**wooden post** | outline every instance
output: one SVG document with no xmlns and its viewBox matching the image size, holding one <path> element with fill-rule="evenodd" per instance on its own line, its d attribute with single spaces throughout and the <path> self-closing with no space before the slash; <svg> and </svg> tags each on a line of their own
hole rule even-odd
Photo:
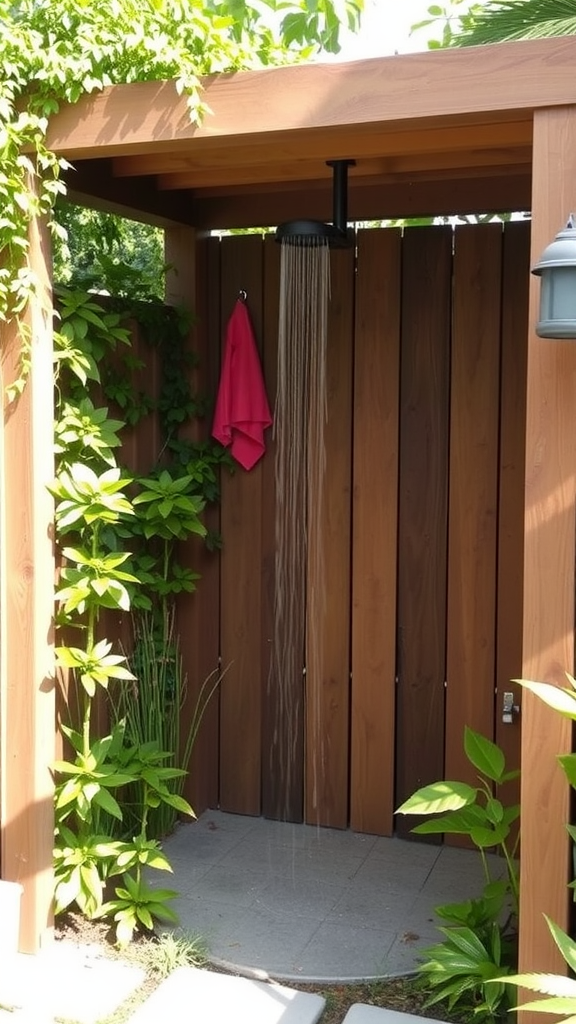
<svg viewBox="0 0 576 1024">
<path fill-rule="evenodd" d="M 20 882 L 24 888 L 21 910 L 20 950 L 34 953 L 53 930 L 53 784 L 50 768 L 55 756 L 55 719 L 53 646 L 54 570 L 53 545 L 53 501 L 46 487 L 53 479 L 53 399 L 52 310 L 49 274 L 49 245 L 46 231 L 34 222 L 30 230 L 30 264 L 39 281 L 38 292 L 26 316 L 26 325 L 30 332 L 29 373 L 23 394 L 12 405 L 7 402 L 5 388 L 21 376 L 22 335 L 14 323 L 2 327 L 0 355 L 4 409 L 2 425 L 1 558 L 0 770 L 1 780 L 0 828 L 2 878 Z"/>
<path fill-rule="evenodd" d="M 575 514 L 574 489 L 576 474 L 576 341 L 539 340 L 533 332 L 538 313 L 540 287 L 535 277 L 531 277 L 530 302 L 526 434 L 523 666 L 523 677 L 566 685 L 564 671 L 574 671 Z M 569 790 L 555 756 L 571 749 L 571 724 L 527 692 L 522 706 L 522 841 L 519 970 L 563 973 L 565 967 L 548 932 L 543 912 L 566 930 L 570 895 L 567 890 L 569 843 L 565 828 L 569 810 Z M 535 111 L 534 122 L 533 183 L 531 265 L 535 265 L 546 245 L 564 225 L 570 211 L 576 209 L 576 105 Z"/>
</svg>

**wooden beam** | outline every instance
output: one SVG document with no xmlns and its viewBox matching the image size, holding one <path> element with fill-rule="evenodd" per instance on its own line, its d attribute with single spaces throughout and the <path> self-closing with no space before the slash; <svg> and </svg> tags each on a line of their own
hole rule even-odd
<svg viewBox="0 0 576 1024">
<path fill-rule="evenodd" d="M 365 125 L 406 124 L 417 120 L 463 118 L 481 113 L 500 114 L 576 102 L 576 78 L 573 71 L 576 54 L 576 37 L 561 38 L 501 44 L 497 46 L 442 50 L 337 64 L 302 65 L 213 76 L 204 80 L 204 100 L 210 111 L 200 126 L 190 122 L 186 97 L 177 95 L 175 83 L 148 82 L 114 86 L 80 100 L 76 105 L 64 106 L 51 120 L 47 141 L 48 147 L 67 157 L 122 155 L 179 149 L 187 140 L 200 139 L 268 137 L 270 133 L 298 132 L 333 127 L 355 129 Z"/>
<path fill-rule="evenodd" d="M 523 651 L 523 677 L 564 685 L 566 672 L 574 669 L 574 633 L 575 537 L 574 484 L 576 477 L 576 420 L 573 401 L 576 390 L 576 342 L 539 340 L 532 331 L 538 315 L 539 284 L 532 276 L 530 295 L 530 324 L 527 385 Z M 564 827 L 569 815 L 569 790 L 556 756 L 571 749 L 571 724 L 528 693 L 524 695 L 522 717 L 522 838 L 520 932 L 520 971 L 560 972 L 566 969 L 545 925 L 544 912 L 566 930 L 568 922 L 569 841 Z M 536 111 L 534 123 L 534 145 L 531 260 L 533 266 L 576 205 L 576 105 L 552 110 Z"/>
<path fill-rule="evenodd" d="M 22 345 L 29 341 L 30 368 L 24 392 L 12 405 L 4 401 L 1 453 L 2 463 L 1 556 L 0 769 L 1 788 L 0 815 L 2 878 L 22 883 L 24 890 L 21 911 L 20 950 L 33 953 L 52 931 L 54 800 L 50 768 L 55 756 L 55 713 L 53 647 L 54 574 L 53 544 L 53 501 L 46 487 L 53 479 L 53 401 L 52 312 L 49 282 L 47 234 L 34 222 L 30 234 L 30 265 L 39 282 L 39 290 L 25 319 L 30 335 L 19 332 L 14 321 L 0 326 L 2 386 L 3 390 L 21 376 Z"/>
<path fill-rule="evenodd" d="M 515 172 L 519 166 L 531 167 L 532 147 L 508 148 L 417 154 L 409 156 L 384 156 L 358 161 L 350 170 L 350 182 L 361 185 L 363 179 L 370 178 L 376 183 L 384 183 L 405 174 L 423 177 L 443 171 L 453 176 L 456 169 L 472 168 L 479 174 L 484 167 L 490 172 L 505 173 L 508 166 Z M 183 172 L 172 172 L 159 175 L 156 181 L 159 191 L 183 189 L 196 189 L 237 186 L 244 184 L 253 185 L 257 182 L 287 184 L 318 179 L 324 182 L 331 180 L 331 169 L 323 162 L 314 164 L 309 161 L 289 161 L 282 163 L 216 168 L 209 166 Z"/>
<path fill-rule="evenodd" d="M 117 181 L 113 178 L 109 161 L 103 160 L 85 160 L 69 170 L 64 176 L 67 189 L 67 199 L 71 202 L 153 225 L 162 228 L 173 228 L 177 230 L 184 224 L 190 224 L 189 215 L 189 203 L 176 196 L 159 194 L 153 182 L 146 178 L 136 181 Z"/>
<path fill-rule="evenodd" d="M 376 219 L 502 212 L 530 209 L 531 201 L 530 177 L 527 173 L 501 178 L 470 178 L 462 176 L 456 179 L 398 183 L 349 191 L 349 221 L 367 221 Z M 295 218 L 309 218 L 332 220 L 332 203 L 331 190 L 311 188 L 306 191 L 296 189 L 279 194 L 263 191 L 259 194 L 223 195 L 217 198 L 191 198 L 189 214 L 198 228 L 206 229 L 248 227 L 273 225 Z"/>
<path fill-rule="evenodd" d="M 394 125 L 379 126 L 377 130 L 365 125 L 360 132 L 354 125 L 354 135 L 332 129 L 307 132 L 305 136 L 291 134 L 282 140 L 275 131 L 257 144 L 234 140 L 234 164 L 230 165 L 230 141 L 225 138 L 194 139 L 172 152 L 151 152 L 136 156 L 113 158 L 113 174 L 117 177 L 129 177 L 146 175 L 192 173 L 207 167 L 229 174 L 240 167 L 268 167 L 282 161 L 308 165 L 317 169 L 320 177 L 329 177 L 331 172 L 326 165 L 326 159 L 341 159 L 353 156 L 359 163 L 383 157 L 410 156 L 440 153 L 464 153 L 511 148 L 532 147 L 532 116 L 525 115 L 523 120 L 470 123 L 456 126 L 425 128 L 397 131 Z"/>
</svg>

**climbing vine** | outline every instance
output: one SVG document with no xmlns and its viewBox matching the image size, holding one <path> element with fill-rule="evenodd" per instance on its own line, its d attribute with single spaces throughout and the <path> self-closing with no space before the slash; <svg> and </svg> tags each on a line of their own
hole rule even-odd
<svg viewBox="0 0 576 1024">
<path fill-rule="evenodd" d="M 180 446 L 179 429 L 206 408 L 190 384 L 189 323 L 180 311 L 156 304 L 104 301 L 78 290 L 56 289 L 59 329 L 55 332 L 57 376 L 55 433 L 57 473 L 54 485 L 59 563 L 57 660 L 61 672 L 69 673 L 68 720 L 61 723 L 72 756 L 56 763 L 56 908 L 61 911 L 75 903 L 88 917 L 113 915 L 120 943 L 129 940 L 135 928 L 151 928 L 156 920 L 175 920 L 170 905 L 175 891 L 148 887 L 142 868 L 171 869 L 157 841 L 172 828 L 178 814 L 193 813 L 181 790 L 202 714 L 219 679 L 208 679 L 201 692 L 187 736 L 180 743 L 180 714 L 185 694 L 185 680 L 174 623 L 174 596 L 196 588 L 197 574 L 177 563 L 177 545 L 191 536 L 207 536 L 201 517 L 206 502 L 218 496 L 216 465 L 228 457 L 218 445 Z M 146 476 L 135 476 L 122 466 L 122 436 L 127 424 L 101 403 L 104 395 L 136 425 L 143 417 L 154 416 L 161 422 L 160 452 L 150 452 L 151 466 Z M 127 318 L 148 336 L 148 352 L 156 347 L 162 380 L 158 396 L 135 388 L 131 371 L 145 364 L 134 356 Z M 102 634 L 112 623 L 101 614 L 110 611 L 131 615 L 134 640 L 123 650 Z M 104 690 L 110 697 L 111 731 L 103 738 L 92 722 L 97 692 Z M 110 885 L 114 898 L 104 903 L 105 885 Z"/>
<path fill-rule="evenodd" d="M 0 0 L 0 67 L 0 207 L 0 321 L 20 317 L 38 286 L 29 263 L 29 226 L 34 217 L 45 216 L 52 232 L 60 230 L 53 214 L 57 197 L 65 192 L 62 174 L 69 164 L 50 150 L 47 140 L 50 119 L 64 103 L 76 103 L 81 96 L 114 84 L 148 80 L 174 79 L 178 91 L 187 95 L 191 120 L 198 121 L 205 114 L 199 76 L 210 73 L 298 60 L 321 48 L 337 51 L 341 21 L 356 26 L 365 0 L 317 0 L 313 5 L 304 0 L 173 0 L 103 0 L 97 4 L 82 0 Z M 23 388 L 23 379 L 13 386 L 13 395 Z"/>
</svg>

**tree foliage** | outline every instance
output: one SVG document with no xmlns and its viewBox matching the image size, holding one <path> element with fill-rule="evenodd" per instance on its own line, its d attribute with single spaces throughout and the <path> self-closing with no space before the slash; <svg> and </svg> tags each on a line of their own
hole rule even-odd
<svg viewBox="0 0 576 1024">
<path fill-rule="evenodd" d="M 468 0 L 453 0 L 445 5 L 432 5 L 428 10 L 429 17 L 413 26 L 413 31 L 434 26 L 439 29 L 439 36 L 429 41 L 429 48 L 469 46 L 526 39 L 546 38 L 576 34 L 576 9 L 573 0 L 485 0 L 479 3 Z"/>
<path fill-rule="evenodd" d="M 28 229 L 31 219 L 45 213 L 54 232 L 59 230 L 51 214 L 57 197 L 65 191 L 59 176 L 65 164 L 47 149 L 45 140 L 49 121 L 63 102 L 75 103 L 81 96 L 114 84 L 163 79 L 175 80 L 178 91 L 187 93 L 191 119 L 200 120 L 204 112 L 199 75 L 298 60 L 322 48 L 337 52 L 341 25 L 357 26 L 364 0 L 98 0 L 0 0 L 0 67 L 0 253 L 0 320 L 22 313 L 36 285 L 28 264 Z"/>
</svg>

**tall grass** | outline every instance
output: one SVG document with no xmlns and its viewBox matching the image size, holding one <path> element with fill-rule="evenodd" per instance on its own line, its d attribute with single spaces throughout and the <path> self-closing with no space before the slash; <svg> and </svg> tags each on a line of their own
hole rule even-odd
<svg viewBox="0 0 576 1024">
<path fill-rule="evenodd" d="M 183 667 L 179 638 L 174 629 L 174 612 L 164 611 L 161 618 L 151 612 L 139 612 L 133 616 L 134 637 L 133 652 L 129 658 L 130 668 L 136 678 L 134 682 L 121 684 L 110 690 L 113 721 L 124 720 L 126 741 L 131 745 L 156 744 L 156 749 L 165 753 L 164 766 L 178 768 L 187 773 L 193 749 L 204 713 L 222 678 L 217 669 L 203 681 L 190 723 L 186 731 L 182 731 L 181 717 L 186 698 L 187 680 Z M 173 830 L 179 813 L 166 803 L 148 811 L 148 838 L 161 838 Z M 131 787 L 123 796 L 122 803 L 125 814 L 124 826 L 129 825 L 132 818 L 141 821 L 143 794 L 141 787 Z M 171 792 L 181 795 L 184 787 L 185 774 L 165 782 Z"/>
</svg>

